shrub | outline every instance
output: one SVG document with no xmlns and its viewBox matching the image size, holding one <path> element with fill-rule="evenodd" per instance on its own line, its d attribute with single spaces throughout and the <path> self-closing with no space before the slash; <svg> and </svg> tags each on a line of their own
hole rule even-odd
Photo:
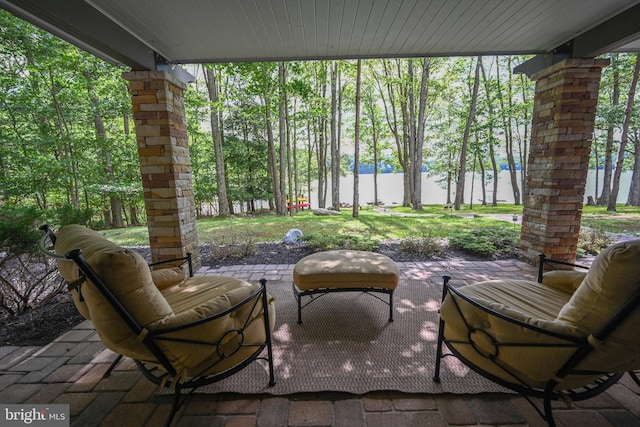
<svg viewBox="0 0 640 427">
<path fill-rule="evenodd" d="M 25 254 L 34 254 L 38 252 L 38 242 L 42 234 L 38 229 L 38 224 L 43 216 L 42 212 L 35 208 L 22 208 L 10 206 L 2 206 L 0 209 L 0 250 L 10 256 Z"/>
<path fill-rule="evenodd" d="M 579 232 L 577 254 L 588 254 L 597 255 L 600 251 L 613 243 L 613 239 L 610 234 L 606 233 L 602 228 L 598 227 L 594 229 L 583 227 L 581 227 Z"/>
<path fill-rule="evenodd" d="M 76 209 L 71 205 L 64 205 L 55 211 L 57 225 L 61 227 L 72 224 L 77 224 L 87 226 L 92 217 L 94 216 L 95 212 L 93 209 L 89 208 Z"/>
<path fill-rule="evenodd" d="M 517 246 L 519 235 L 519 231 L 509 227 L 494 227 L 477 228 L 468 232 L 453 234 L 449 239 L 449 243 L 451 247 L 478 255 L 483 257 L 496 259 L 513 256 Z"/>
<path fill-rule="evenodd" d="M 39 253 L 38 242 L 43 233 L 36 228 L 43 216 L 42 212 L 34 208 L 20 208 L 3 206 L 0 210 L 0 284 L 0 309 L 11 315 L 18 315 L 30 308 L 35 308 L 52 298 L 64 289 L 64 283 L 57 271 L 55 261 Z"/>
<path fill-rule="evenodd" d="M 311 248 L 315 251 L 321 251 L 341 249 L 346 249 L 368 251 L 373 252 L 379 247 L 380 243 L 379 241 L 366 236 L 351 234 L 335 235 L 309 234 L 301 237 L 301 240 L 305 241 L 307 246 Z"/>
<path fill-rule="evenodd" d="M 220 236 L 219 241 L 214 243 L 213 255 L 214 259 L 229 258 L 239 258 L 252 255 L 256 252 L 256 242 L 254 237 L 251 233 L 241 232 L 229 227 Z"/>
<path fill-rule="evenodd" d="M 402 240 L 399 245 L 399 252 L 407 254 L 416 254 L 431 258 L 442 254 L 444 245 L 443 239 L 433 237 L 431 231 L 427 235 L 415 238 L 406 238 Z"/>
</svg>

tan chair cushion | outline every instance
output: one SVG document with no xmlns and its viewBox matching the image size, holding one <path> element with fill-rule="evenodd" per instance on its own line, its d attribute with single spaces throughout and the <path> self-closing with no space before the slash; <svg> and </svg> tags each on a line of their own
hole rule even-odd
<svg viewBox="0 0 640 427">
<path fill-rule="evenodd" d="M 586 271 L 562 270 L 553 270 L 555 271 L 550 271 L 543 274 L 542 283 L 553 288 L 572 294 L 580 285 L 586 276 Z"/>
<path fill-rule="evenodd" d="M 394 290 L 398 286 L 399 271 L 395 262 L 385 255 L 365 251 L 343 250 L 333 250 L 316 253 L 303 258 L 294 267 L 293 275 L 294 281 L 298 288 L 302 290 L 308 290 L 320 288 L 338 288 L 359 287 L 378 288 Z"/>
<path fill-rule="evenodd" d="M 151 271 L 152 280 L 156 287 L 161 290 L 166 288 L 180 283 L 185 280 L 186 275 L 184 269 L 176 266 L 176 267 L 163 268 Z"/>
<path fill-rule="evenodd" d="M 80 247 L 83 251 L 83 256 L 123 306 L 136 320 L 140 325 L 148 329 L 153 329 L 155 324 L 174 313 L 158 289 L 153 283 L 150 270 L 145 260 L 136 252 L 121 248 L 105 239 L 100 233 L 78 225 L 71 225 L 61 229 L 58 233 L 55 248 L 57 253 L 64 253 Z M 104 344 L 112 350 L 130 357 L 140 359 L 153 358 L 146 347 L 139 342 L 131 329 L 95 286 L 84 284 L 80 289 L 84 303 L 76 290 L 74 298 L 79 311 L 88 313 L 87 318 L 91 319 Z M 78 267 L 69 268 L 66 262 L 60 272 L 67 281 L 73 281 L 79 278 Z"/>
<path fill-rule="evenodd" d="M 244 327 L 244 343 L 264 343 L 266 339 L 263 321 L 262 302 L 255 305 L 247 304 L 228 315 L 207 323 L 173 334 L 183 340 L 203 340 L 207 342 L 221 341 L 223 345 L 220 350 L 224 354 L 234 354 L 222 362 L 212 346 L 205 347 L 199 344 L 180 342 L 160 342 L 164 350 L 171 354 L 187 367 L 189 375 L 199 375 L 203 369 L 206 373 L 220 372 L 233 366 L 249 357 L 257 349 L 253 347 L 238 348 L 239 336 L 228 331 L 238 330 Z M 188 279 L 179 285 L 167 288 L 162 292 L 174 312 L 174 316 L 168 317 L 157 325 L 158 330 L 191 323 L 217 314 L 237 304 L 257 290 L 258 286 L 233 278 L 221 276 L 199 276 Z M 276 317 L 274 300 L 269 296 L 269 313 L 270 329 L 274 330 Z M 217 364 L 211 369 L 207 369 L 215 362 Z"/>
<path fill-rule="evenodd" d="M 579 327 L 589 333 L 594 332 L 604 325 L 629 297 L 640 288 L 640 239 L 613 245 L 602 251 L 593 262 L 586 277 L 569 302 L 562 309 L 558 315 L 558 320 Z"/>
<path fill-rule="evenodd" d="M 518 280 L 494 280 L 461 287 L 459 291 L 485 308 L 480 308 L 460 298 L 447 296 L 441 308 L 441 316 L 445 323 L 445 337 L 452 341 L 467 341 L 469 337 L 467 326 L 479 329 L 471 335 L 480 352 L 486 355 L 496 353 L 498 362 L 507 366 L 530 386 L 541 387 L 550 378 L 575 350 L 571 348 L 553 347 L 545 347 L 544 345 L 566 344 L 566 341 L 552 336 L 542 335 L 534 330 L 511 322 L 489 312 L 486 308 L 529 325 L 557 333 L 580 337 L 585 336 L 579 329 L 555 320 L 558 312 L 570 298 L 571 294 L 532 281 Z M 451 345 L 473 364 L 494 375 L 512 382 L 517 380 L 486 358 L 480 355 L 472 346 L 453 342 Z M 511 346 L 502 346 L 497 350 L 492 341 L 515 344 Z"/>
<path fill-rule="evenodd" d="M 121 248 L 105 239 L 101 234 L 83 227 L 74 225 L 60 229 L 56 243 L 56 251 L 61 254 L 76 248 L 83 248 L 83 256 L 136 321 L 149 331 L 182 326 L 217 314 L 235 305 L 257 290 L 258 286 L 234 278 L 211 276 L 204 276 L 181 280 L 172 285 L 168 283 L 185 276 L 172 268 L 160 270 L 152 273 L 144 259 L 133 251 Z M 246 326 L 244 333 L 245 342 L 265 343 L 265 333 L 263 323 L 262 304 L 246 306 L 214 321 L 174 333 L 177 338 L 212 343 L 220 340 L 225 344 L 222 348 L 223 353 L 233 355 L 211 369 L 211 364 L 219 359 L 213 345 L 157 340 L 158 345 L 181 375 L 200 375 L 204 369 L 207 373 L 218 372 L 238 364 L 251 354 L 256 348 L 236 348 L 240 336 L 230 331 Z M 140 360 L 155 360 L 154 356 L 133 332 L 123 319 L 91 283 L 84 283 L 80 289 L 84 302 L 80 300 L 79 292 L 74 290 L 74 299 L 79 310 L 91 319 L 105 346 L 118 353 Z M 62 275 L 68 281 L 74 281 L 79 277 L 78 268 L 72 263 L 61 261 L 59 266 Z M 271 330 L 275 324 L 275 310 L 272 299 L 269 303 Z M 162 292 L 153 282 L 158 279 Z"/>
<path fill-rule="evenodd" d="M 640 291 L 640 239 L 616 244 L 607 248 L 596 257 L 585 279 L 571 299 L 562 309 L 558 315 L 558 320 L 582 329 L 587 332 L 593 333 L 599 330 L 622 306 L 634 293 Z M 638 325 L 640 325 L 640 308 L 638 308 L 602 342 L 596 345 L 596 350 L 578 366 L 579 369 L 590 370 L 604 370 L 612 372 L 621 372 L 640 369 L 640 341 L 638 333 Z"/>
</svg>

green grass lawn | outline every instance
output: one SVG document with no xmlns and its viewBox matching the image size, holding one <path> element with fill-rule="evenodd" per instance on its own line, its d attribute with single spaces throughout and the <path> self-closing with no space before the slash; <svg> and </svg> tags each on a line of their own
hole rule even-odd
<svg viewBox="0 0 640 427">
<path fill-rule="evenodd" d="M 376 212 L 370 207 L 362 209 L 358 218 L 353 218 L 350 209 L 344 209 L 342 216 L 318 216 L 309 211 L 302 211 L 293 216 L 280 217 L 273 214 L 266 214 L 225 219 L 217 218 L 204 218 L 198 220 L 197 225 L 199 240 L 202 244 L 230 244 L 248 241 L 261 242 L 281 241 L 288 230 L 294 228 L 300 229 L 305 235 L 329 235 L 352 234 L 361 235 L 378 240 L 397 238 L 422 237 L 443 237 L 485 226 L 514 227 L 511 223 L 483 217 L 476 217 L 467 214 L 485 215 L 494 214 L 522 214 L 522 206 L 502 204 L 496 207 L 474 205 L 473 210 L 466 207 L 457 212 L 444 209 L 442 205 L 430 205 L 424 207 L 424 211 L 416 212 L 408 208 L 398 207 L 389 208 L 387 213 Z M 600 207 L 585 207 L 583 218 L 583 225 L 600 228 L 606 231 L 619 232 L 640 233 L 640 208 L 619 207 L 618 213 L 613 214 Z M 148 232 L 146 226 L 104 231 L 106 237 L 117 244 L 125 246 L 148 246 Z"/>
<path fill-rule="evenodd" d="M 585 206 L 583 212 L 582 221 L 582 225 L 593 228 L 600 229 L 610 232 L 630 234 L 640 236 L 640 207 L 635 207 L 625 206 L 619 205 L 616 212 L 607 212 L 606 207 L 598 206 Z"/>
</svg>

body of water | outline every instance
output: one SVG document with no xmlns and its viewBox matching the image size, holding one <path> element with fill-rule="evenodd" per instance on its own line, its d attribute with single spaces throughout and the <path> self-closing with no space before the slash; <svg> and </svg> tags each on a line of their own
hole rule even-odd
<svg viewBox="0 0 640 427">
<path fill-rule="evenodd" d="M 403 173 L 398 173 L 378 174 L 378 198 L 387 205 L 403 203 Z M 422 204 L 445 204 L 447 200 L 447 191 L 433 178 L 422 173 Z M 359 200 L 361 206 L 374 202 L 374 185 L 373 174 L 360 174 L 359 179 Z M 497 199 L 503 203 L 514 203 L 514 198 L 508 171 L 502 171 L 498 178 L 498 184 Z M 464 203 L 468 205 L 472 199 L 474 204 L 481 203 L 482 193 L 480 178 L 477 173 L 473 185 L 473 194 L 471 193 L 472 181 L 472 174 L 468 174 L 466 179 L 465 198 Z M 342 203 L 353 204 L 353 174 L 340 178 L 340 197 Z M 617 203 L 626 203 L 631 179 L 631 172 L 623 172 L 621 180 L 621 185 Z M 589 171 L 584 201 L 586 204 L 588 195 L 597 198 L 595 193 L 596 185 L 596 170 Z M 314 186 L 317 190 L 312 192 L 310 199 L 313 207 L 318 207 L 317 181 Z M 493 186 L 491 182 L 486 186 L 487 202 L 493 201 L 492 190 Z M 327 188 L 326 206 L 331 206 L 331 189 Z M 598 194 L 602 189 L 603 171 L 599 172 Z M 456 194 L 453 187 L 451 196 L 452 202 Z"/>
</svg>

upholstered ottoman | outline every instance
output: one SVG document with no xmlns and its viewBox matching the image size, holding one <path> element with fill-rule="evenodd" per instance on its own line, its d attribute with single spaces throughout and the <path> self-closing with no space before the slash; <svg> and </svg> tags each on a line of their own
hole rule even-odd
<svg viewBox="0 0 640 427">
<path fill-rule="evenodd" d="M 393 293 L 397 286 L 399 278 L 399 271 L 395 262 L 385 255 L 371 252 L 350 250 L 333 250 L 316 253 L 303 258 L 295 265 L 293 273 L 293 290 L 298 306 L 298 323 L 302 323 L 301 311 L 303 307 L 310 303 L 302 304 L 302 297 L 317 294 L 323 295 L 334 292 L 350 292 L 381 293 L 389 295 L 389 321 L 393 321 Z M 375 295 L 371 296 L 381 299 Z"/>
</svg>

